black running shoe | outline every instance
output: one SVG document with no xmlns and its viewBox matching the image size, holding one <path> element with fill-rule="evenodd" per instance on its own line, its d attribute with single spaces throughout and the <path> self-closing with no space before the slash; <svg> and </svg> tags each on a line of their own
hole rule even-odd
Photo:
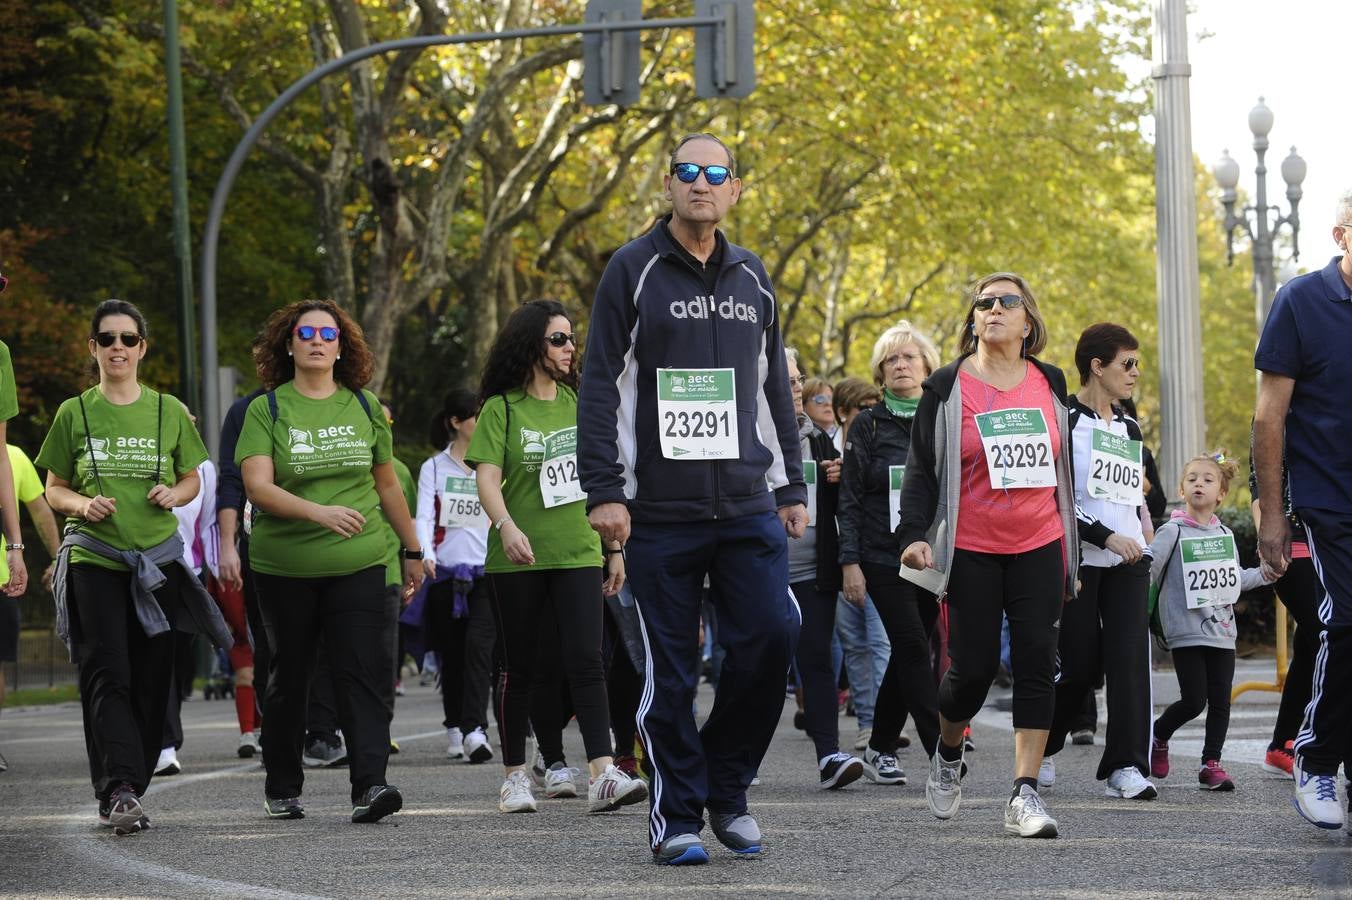
<svg viewBox="0 0 1352 900">
<path fill-rule="evenodd" d="M 353 823 L 373 823 L 402 809 L 402 797 L 397 788 L 389 785 L 377 785 L 368 788 L 359 800 L 354 803 L 351 819 Z"/>
<path fill-rule="evenodd" d="M 841 788 L 857 780 L 864 772 L 864 765 L 861 760 L 848 754 L 839 752 L 826 760 L 825 764 L 820 766 L 820 778 L 819 787 L 823 789 L 832 790 Z"/>
<path fill-rule="evenodd" d="M 291 798 L 265 798 L 264 808 L 268 817 L 274 819 L 299 819 L 304 818 L 304 811 L 299 797 Z"/>
</svg>

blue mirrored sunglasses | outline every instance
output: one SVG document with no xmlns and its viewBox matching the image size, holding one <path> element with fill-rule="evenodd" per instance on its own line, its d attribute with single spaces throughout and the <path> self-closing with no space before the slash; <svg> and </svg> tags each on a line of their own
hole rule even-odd
<svg viewBox="0 0 1352 900">
<path fill-rule="evenodd" d="M 318 327 L 306 325 L 296 326 L 294 333 L 300 341 L 312 341 L 317 333 L 324 342 L 335 342 L 339 336 L 339 329 L 331 326 Z"/>
<path fill-rule="evenodd" d="M 707 182 L 711 186 L 722 185 L 732 174 L 728 167 L 720 165 L 701 166 L 697 164 L 686 162 L 673 165 L 671 171 L 679 181 L 689 184 L 695 182 L 702 171 Z"/>
</svg>

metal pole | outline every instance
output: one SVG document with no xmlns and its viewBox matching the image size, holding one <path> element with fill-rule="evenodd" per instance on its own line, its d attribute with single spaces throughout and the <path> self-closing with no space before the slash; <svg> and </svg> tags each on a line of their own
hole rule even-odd
<svg viewBox="0 0 1352 900">
<path fill-rule="evenodd" d="M 1273 245 L 1275 236 L 1269 227 L 1268 212 L 1265 155 L 1270 143 L 1266 135 L 1255 135 L 1253 147 L 1257 157 L 1257 163 L 1255 171 L 1257 182 L 1254 235 L 1252 253 L 1254 273 L 1253 284 L 1256 300 L 1255 306 L 1258 330 L 1261 334 L 1275 291 L 1275 277 L 1273 267 Z"/>
<path fill-rule="evenodd" d="M 168 100 L 168 121 L 173 211 L 172 215 L 178 316 L 178 346 L 180 361 L 180 399 L 194 409 L 201 411 L 195 352 L 195 317 L 190 236 L 180 57 L 176 0 L 164 0 L 165 58 Z"/>
<path fill-rule="evenodd" d="M 254 121 L 231 155 L 215 189 L 204 229 L 201 274 L 203 390 L 203 434 L 212 457 L 219 455 L 219 429 L 223 418 L 219 397 L 216 275 L 219 234 L 225 206 L 234 181 L 250 150 L 273 119 L 307 88 L 326 77 L 374 56 L 405 49 L 421 49 L 436 46 L 537 37 L 683 27 L 718 26 L 725 22 L 724 16 L 694 16 L 690 17 L 565 25 L 491 32 L 412 37 L 379 43 L 353 51 L 312 70 L 292 84 Z"/>
<path fill-rule="evenodd" d="M 1190 128 L 1189 66 L 1187 53 L 1186 0 L 1157 0 L 1154 12 L 1154 65 L 1152 73 L 1155 83 L 1158 336 L 1161 422 L 1160 471 L 1163 489 L 1177 483 L 1183 462 L 1204 449 L 1205 423 L 1201 358 L 1200 289 L 1196 234 L 1195 183 Z"/>
</svg>

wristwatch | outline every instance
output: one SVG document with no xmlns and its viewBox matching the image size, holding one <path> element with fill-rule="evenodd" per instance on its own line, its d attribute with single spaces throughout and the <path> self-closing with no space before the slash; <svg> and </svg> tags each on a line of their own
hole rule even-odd
<svg viewBox="0 0 1352 900">
<path fill-rule="evenodd" d="M 9 542 L 7 545 L 7 550 L 14 550 L 21 551 L 25 550 L 25 545 L 22 543 Z"/>
<path fill-rule="evenodd" d="M 403 547 L 402 552 L 403 559 L 413 561 L 420 561 L 424 559 L 424 553 L 421 549 L 415 550 L 410 550 Z"/>
</svg>

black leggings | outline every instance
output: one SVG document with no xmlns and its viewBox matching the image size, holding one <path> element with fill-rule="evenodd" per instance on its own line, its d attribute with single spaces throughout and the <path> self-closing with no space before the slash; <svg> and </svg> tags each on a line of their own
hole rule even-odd
<svg viewBox="0 0 1352 900">
<path fill-rule="evenodd" d="M 820 760 L 839 751 L 837 678 L 831 664 L 831 644 L 834 630 L 837 595 L 835 591 L 827 592 L 818 590 L 813 580 L 791 584 L 790 588 L 799 607 L 802 623 L 796 653 L 797 669 L 802 682 L 805 729 L 814 746 L 814 759 Z"/>
<path fill-rule="evenodd" d="M 1320 641 L 1319 636 L 1323 627 L 1318 615 L 1318 605 L 1324 594 L 1311 558 L 1292 559 L 1284 575 L 1274 585 L 1278 598 L 1285 606 L 1296 625 L 1292 655 L 1286 677 L 1270 748 L 1279 748 L 1294 740 L 1303 721 L 1305 709 L 1311 697 L 1314 664 Z"/>
<path fill-rule="evenodd" d="M 161 569 L 167 579 L 154 595 L 170 624 L 171 631 L 148 638 L 136 615 L 131 592 L 131 573 L 80 563 L 69 566 L 67 602 L 78 672 L 83 723 L 91 777 L 97 797 L 105 800 L 116 786 L 127 782 L 139 796 L 148 787 L 161 747 L 169 694 L 172 686 L 175 637 L 173 626 L 181 612 L 179 597 L 185 572 L 177 563 Z"/>
<path fill-rule="evenodd" d="M 311 676 L 321 639 L 334 689 L 337 716 L 348 751 L 352 800 L 356 801 L 369 787 L 385 784 L 390 741 L 388 700 L 393 662 L 384 566 L 375 566 L 342 576 L 304 578 L 255 573 L 261 609 L 273 651 L 261 740 L 266 770 L 265 795 L 276 799 L 300 797 L 304 780 L 302 758 Z"/>
<path fill-rule="evenodd" d="M 1183 725 L 1206 711 L 1205 740 L 1201 758 L 1203 762 L 1220 759 L 1229 724 L 1231 695 L 1236 655 L 1233 649 L 1210 647 L 1186 647 L 1173 649 L 1172 655 L 1182 697 L 1170 705 L 1154 723 L 1154 734 L 1157 741 L 1164 743 Z"/>
<path fill-rule="evenodd" d="M 505 668 L 497 718 L 505 767 L 525 765 L 525 744 L 531 711 L 531 688 L 537 677 L 541 635 L 537 623 L 541 615 L 553 618 L 556 629 L 556 644 L 589 760 L 611 755 L 610 727 L 602 652 L 603 617 L 602 576 L 599 566 L 583 568 L 489 574 L 489 583 Z M 539 689 L 548 690 L 550 685 L 541 684 Z"/>
<path fill-rule="evenodd" d="M 1065 587 L 1065 567 L 1060 538 L 1040 548 L 1019 554 L 994 554 L 954 549 L 948 588 L 948 650 L 951 663 L 939 688 L 939 710 L 948 722 L 966 722 L 978 712 L 999 669 L 1002 614 L 1010 620 L 1013 687 L 1013 726 L 1018 729 L 1048 729 L 1052 723 L 1054 703 L 1053 679 L 1058 632 Z"/>
<path fill-rule="evenodd" d="M 871 748 L 884 753 L 893 753 L 908 713 L 914 720 L 918 736 L 928 757 L 934 756 L 938 739 L 938 699 L 931 654 L 931 642 L 938 611 L 936 597 L 899 577 L 896 566 L 862 563 L 861 567 L 870 597 L 882 621 L 891 645 L 891 655 L 876 700 Z"/>
</svg>

